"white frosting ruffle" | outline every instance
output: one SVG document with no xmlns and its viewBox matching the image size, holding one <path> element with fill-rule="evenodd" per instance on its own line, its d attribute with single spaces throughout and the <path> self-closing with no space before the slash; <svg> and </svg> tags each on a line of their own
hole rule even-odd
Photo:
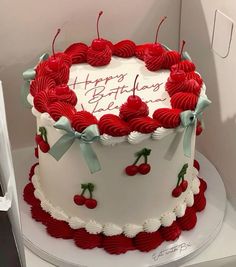
<svg viewBox="0 0 236 267">
<path fill-rule="evenodd" d="M 165 137 L 174 132 L 176 130 L 172 129 L 168 129 L 163 127 L 160 127 L 156 129 L 152 134 L 152 139 L 156 140 L 160 140 Z"/>
<path fill-rule="evenodd" d="M 190 183 L 189 191 L 186 195 L 185 199 L 180 202 L 172 211 L 168 211 L 162 214 L 161 218 L 150 218 L 146 219 L 142 225 L 128 224 L 121 226 L 111 223 L 107 223 L 103 225 L 93 220 L 86 222 L 81 219 L 77 217 L 71 217 L 66 214 L 60 207 L 56 207 L 51 204 L 49 200 L 47 200 L 41 188 L 39 176 L 39 168 L 38 164 L 35 168 L 35 173 L 32 178 L 32 182 L 35 189 L 34 193 L 35 197 L 41 201 L 41 205 L 42 209 L 50 214 L 54 218 L 58 220 L 62 220 L 68 222 L 68 223 L 72 229 L 77 229 L 84 228 L 91 234 L 97 234 L 102 233 L 107 236 L 111 236 L 118 235 L 124 233 L 127 237 L 132 238 L 142 231 L 149 233 L 155 232 L 162 226 L 167 227 L 171 225 L 177 218 L 184 216 L 187 207 L 193 206 L 194 202 L 194 194 L 197 194 L 199 192 L 200 182 L 197 176 L 199 172 L 193 167 L 193 177 Z"/>
<path fill-rule="evenodd" d="M 136 144 L 140 143 L 145 140 L 150 138 L 151 136 L 151 134 L 145 134 L 135 131 L 134 131 L 130 133 L 128 137 L 128 142 L 131 144 Z"/>
</svg>

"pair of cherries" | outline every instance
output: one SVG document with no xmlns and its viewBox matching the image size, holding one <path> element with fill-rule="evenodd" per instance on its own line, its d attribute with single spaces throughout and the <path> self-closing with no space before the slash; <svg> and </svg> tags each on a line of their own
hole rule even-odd
<svg viewBox="0 0 236 267">
<path fill-rule="evenodd" d="M 151 153 L 151 149 L 150 149 L 145 148 L 140 151 L 136 153 L 137 158 L 136 158 L 135 162 L 131 165 L 130 165 L 125 168 L 125 173 L 129 176 L 133 176 L 139 173 L 143 175 L 145 175 L 149 173 L 151 169 L 151 168 L 150 164 L 147 163 L 148 157 Z M 144 157 L 144 160 L 145 162 L 137 166 L 136 164 L 137 164 L 141 157 Z"/>
<path fill-rule="evenodd" d="M 178 175 L 178 179 L 176 187 L 174 188 L 172 192 L 172 196 L 176 198 L 180 196 L 181 194 L 187 190 L 188 185 L 188 181 L 186 180 L 184 180 L 184 175 L 186 174 L 188 166 L 188 165 L 186 162 L 182 168 L 179 174 Z"/>
<path fill-rule="evenodd" d="M 40 149 L 43 153 L 47 153 L 50 149 L 50 145 L 48 143 L 47 139 L 47 135 L 46 128 L 44 127 L 39 127 L 39 130 L 40 134 L 36 134 L 35 139 L 36 144 L 38 145 Z M 37 150 L 35 153 L 37 154 Z"/>
<path fill-rule="evenodd" d="M 88 209 L 92 209 L 96 208 L 97 204 L 97 200 L 93 198 L 92 194 L 94 190 L 95 186 L 93 185 L 95 184 L 89 183 L 85 184 L 81 184 L 82 193 L 74 196 L 74 203 L 77 205 L 81 206 L 85 205 Z M 89 193 L 89 198 L 86 198 L 84 195 L 87 190 Z"/>
</svg>

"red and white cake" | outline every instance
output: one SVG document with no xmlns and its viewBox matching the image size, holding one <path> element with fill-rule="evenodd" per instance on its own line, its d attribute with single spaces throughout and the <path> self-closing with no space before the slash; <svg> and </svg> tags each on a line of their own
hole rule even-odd
<svg viewBox="0 0 236 267">
<path fill-rule="evenodd" d="M 206 204 L 205 196 L 206 184 L 198 175 L 199 165 L 194 159 L 195 137 L 202 132 L 201 123 L 203 110 L 210 102 L 205 95 L 205 86 L 200 75 L 196 72 L 194 63 L 184 53 L 170 50 L 159 43 L 138 45 L 130 40 L 124 40 L 115 44 L 99 38 L 89 46 L 82 43 L 73 44 L 62 53 L 55 53 L 51 56 L 43 55 L 35 68 L 25 72 L 24 77 L 29 88 L 28 100 L 37 119 L 36 154 L 38 161 L 31 169 L 29 176 L 30 181 L 24 189 L 24 198 L 31 206 L 32 217 L 44 224 L 48 233 L 54 237 L 74 240 L 77 246 L 84 249 L 101 248 L 112 254 L 119 254 L 135 249 L 146 252 L 156 248 L 164 241 L 174 240 L 180 236 L 182 230 L 191 230 L 197 222 L 196 212 L 203 210 Z"/>
</svg>

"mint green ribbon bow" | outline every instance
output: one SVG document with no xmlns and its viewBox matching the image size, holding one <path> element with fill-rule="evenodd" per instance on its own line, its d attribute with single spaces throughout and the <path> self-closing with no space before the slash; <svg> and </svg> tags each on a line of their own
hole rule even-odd
<svg viewBox="0 0 236 267">
<path fill-rule="evenodd" d="M 32 107 L 27 100 L 27 97 L 29 93 L 30 83 L 30 81 L 34 79 L 36 74 L 35 67 L 31 68 L 30 68 L 23 72 L 23 75 L 24 83 L 21 89 L 21 95 L 22 103 L 23 103 L 25 107 L 30 108 Z M 39 57 L 39 64 L 42 61 L 44 61 L 50 56 L 46 53 L 45 53 Z"/>
<path fill-rule="evenodd" d="M 202 97 L 200 96 L 197 103 L 195 111 L 188 110 L 181 112 L 180 116 L 182 125 L 185 129 L 184 137 L 183 142 L 183 147 L 185 156 L 190 157 L 191 157 L 191 138 L 197 122 L 197 119 L 201 121 L 202 123 L 202 113 L 205 108 L 211 104 L 211 101 L 206 97 Z"/>
<path fill-rule="evenodd" d="M 48 153 L 51 155 L 58 161 L 72 145 L 76 141 L 74 140 L 79 140 L 80 147 L 84 158 L 91 173 L 94 173 L 102 169 L 101 167 L 97 156 L 93 150 L 91 145 L 94 141 L 99 140 L 100 136 L 98 128 L 96 124 L 90 125 L 81 133 L 78 132 L 73 129 L 70 122 L 66 117 L 62 116 L 54 125 L 55 128 L 63 130 L 67 133 L 61 137 L 51 148 Z"/>
</svg>

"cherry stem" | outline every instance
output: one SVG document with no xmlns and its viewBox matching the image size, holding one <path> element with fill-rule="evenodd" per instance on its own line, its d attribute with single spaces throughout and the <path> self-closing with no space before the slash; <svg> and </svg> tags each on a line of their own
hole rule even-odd
<svg viewBox="0 0 236 267">
<path fill-rule="evenodd" d="M 100 39 L 99 28 L 99 22 L 101 15 L 102 17 L 103 11 L 100 11 L 98 16 L 96 25 L 97 29 L 97 33 L 98 39 Z"/>
<path fill-rule="evenodd" d="M 145 155 L 144 154 L 145 164 L 147 164 L 148 158 L 148 157 L 149 156 Z"/>
<path fill-rule="evenodd" d="M 157 44 L 157 40 L 159 31 L 161 26 L 163 23 L 167 18 L 167 16 L 166 16 L 164 17 L 163 17 L 159 24 L 157 28 L 155 40 L 155 44 Z"/>
<path fill-rule="evenodd" d="M 41 135 L 45 142 L 47 142 L 47 135 L 45 127 L 39 127 L 39 131 Z"/>
<path fill-rule="evenodd" d="M 139 160 L 143 155 L 141 153 L 137 158 L 133 164 L 134 165 L 136 165 Z"/>
<path fill-rule="evenodd" d="M 87 189 L 88 188 L 84 188 L 81 194 L 81 196 L 83 196 L 85 192 Z"/>
<path fill-rule="evenodd" d="M 52 50 L 54 58 L 55 60 L 55 41 L 61 30 L 62 29 L 58 29 L 56 35 L 54 37 L 52 44 Z"/>
<path fill-rule="evenodd" d="M 137 80 L 139 76 L 139 74 L 137 74 L 134 81 L 133 92 L 133 96 L 135 96 L 136 84 Z"/>
<path fill-rule="evenodd" d="M 182 44 L 180 50 L 179 54 L 180 52 L 180 56 L 182 59 L 182 55 L 185 44 L 186 43 L 184 39 L 182 42 Z M 180 61 L 178 64 L 178 66 L 177 70 L 179 71 L 180 63 L 179 65 Z"/>
</svg>

